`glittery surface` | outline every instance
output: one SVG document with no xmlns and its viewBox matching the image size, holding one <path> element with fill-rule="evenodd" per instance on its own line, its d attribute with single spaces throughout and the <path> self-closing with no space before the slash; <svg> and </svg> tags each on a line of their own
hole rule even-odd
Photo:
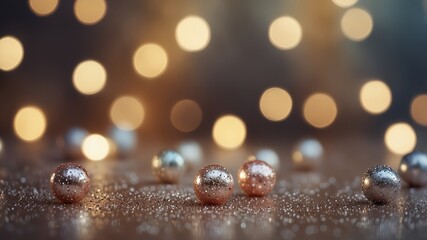
<svg viewBox="0 0 427 240">
<path fill-rule="evenodd" d="M 90 184 L 90 180 L 89 176 L 87 172 L 81 165 L 74 163 L 65 163 L 58 166 L 53 172 L 50 179 L 51 189 L 53 194 L 61 201 L 65 203 L 75 203 L 81 201 L 85 197 L 89 190 Z"/>
<path fill-rule="evenodd" d="M 427 154 L 423 152 L 418 152 L 418 151 L 409 154 L 403 157 L 399 167 L 399 173 L 402 178 L 411 186 L 416 187 L 423 187 L 427 186 Z"/>
<path fill-rule="evenodd" d="M 276 182 L 276 174 L 270 166 L 264 162 L 259 160 L 252 160 L 243 164 L 239 170 L 237 174 L 238 182 L 241 188 L 247 195 L 252 196 L 263 196 L 271 192 Z"/>
<path fill-rule="evenodd" d="M 388 166 L 382 165 L 378 165 L 367 170 L 363 175 L 361 180 L 362 190 L 367 199 L 375 203 L 382 204 L 390 203 L 396 200 L 400 192 L 401 188 L 400 178 L 398 174 L 394 170 Z"/>
<path fill-rule="evenodd" d="M 153 173 L 161 183 L 178 183 L 182 177 L 185 171 L 185 165 L 184 158 L 177 152 L 173 150 L 163 150 L 158 154 L 153 157 L 151 165 Z"/>
<path fill-rule="evenodd" d="M 133 159 L 115 159 L 98 162 L 80 161 L 91 175 L 91 187 L 87 197 L 77 204 L 62 204 L 51 194 L 49 179 L 50 172 L 58 164 L 44 160 L 22 163 L 15 158 L 0 158 L 0 239 L 85 239 L 289 239 L 425 239 L 427 228 L 427 188 L 408 188 L 403 185 L 400 196 L 392 204 L 380 205 L 372 204 L 362 193 L 360 184 L 362 173 L 376 161 L 397 168 L 401 158 L 389 155 L 381 149 L 382 143 L 369 142 L 365 139 L 347 141 L 340 139 L 333 142 L 324 142 L 326 156 L 324 163 L 318 171 L 306 172 L 296 172 L 292 170 L 292 162 L 285 156 L 290 156 L 292 144 L 277 143 L 269 144 L 282 157 L 281 170 L 277 172 L 277 184 L 269 195 L 261 198 L 247 197 L 237 186 L 231 198 L 222 206 L 208 206 L 200 203 L 193 191 L 192 183 L 195 173 L 185 175 L 183 181 L 176 185 L 158 184 L 150 169 L 151 156 L 159 150 L 156 146 L 151 150 L 144 149 L 145 155 L 137 161 Z M 220 151 L 212 147 L 204 145 L 206 156 L 213 156 L 208 161 L 224 165 L 234 175 L 253 149 L 244 149 L 238 152 Z"/>
<path fill-rule="evenodd" d="M 194 191 L 199 200 L 204 204 L 211 205 L 220 205 L 226 203 L 232 194 L 234 190 L 234 180 L 231 174 L 223 166 L 217 165 L 209 165 L 199 170 L 197 174 L 194 179 L 193 185 Z"/>
</svg>

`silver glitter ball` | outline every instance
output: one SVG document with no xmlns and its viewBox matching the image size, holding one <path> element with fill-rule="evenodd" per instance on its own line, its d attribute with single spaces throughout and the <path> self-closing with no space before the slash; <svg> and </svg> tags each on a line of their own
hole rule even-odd
<svg viewBox="0 0 427 240">
<path fill-rule="evenodd" d="M 318 140 L 314 139 L 306 139 L 299 142 L 294 148 L 292 155 L 294 166 L 297 170 L 309 171 L 314 169 L 320 165 L 323 155 L 323 148 L 321 144 Z"/>
<path fill-rule="evenodd" d="M 399 173 L 402 178 L 412 187 L 423 187 L 427 186 L 427 153 L 421 152 L 416 151 L 406 155 L 402 159 L 399 168 Z"/>
<path fill-rule="evenodd" d="M 177 152 L 173 150 L 164 150 L 158 154 L 153 157 L 152 162 L 152 169 L 153 173 L 161 183 L 175 183 L 179 182 L 185 171 L 185 165 L 184 158 Z"/>
<path fill-rule="evenodd" d="M 401 187 L 401 181 L 399 176 L 391 167 L 383 165 L 379 165 L 374 167 L 367 170 L 362 177 L 361 182 L 363 192 L 367 199 L 374 203 L 380 204 L 384 204 L 392 202 L 398 197 Z"/>
</svg>

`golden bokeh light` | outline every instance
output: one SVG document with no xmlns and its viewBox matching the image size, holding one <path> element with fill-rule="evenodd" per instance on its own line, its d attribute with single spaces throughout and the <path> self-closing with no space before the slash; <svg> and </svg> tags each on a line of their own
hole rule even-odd
<svg viewBox="0 0 427 240">
<path fill-rule="evenodd" d="M 373 28 L 373 21 L 371 15 L 366 11 L 362 9 L 357 8 L 353 8 L 346 11 L 343 16 L 341 20 L 341 28 L 344 35 L 351 40 L 356 41 L 361 41 L 367 38 L 370 34 Z"/>
<path fill-rule="evenodd" d="M 171 111 L 170 119 L 173 126 L 180 131 L 185 132 L 190 132 L 195 130 L 200 125 L 202 118 L 202 111 L 199 105 L 193 100 L 186 99 L 178 102 L 174 105 Z"/>
<path fill-rule="evenodd" d="M 16 38 L 12 36 L 5 36 L 0 39 L 0 69 L 4 71 L 11 71 L 15 69 L 19 66 L 22 61 L 24 55 L 24 51 L 22 43 Z"/>
<path fill-rule="evenodd" d="M 333 3 L 340 7 L 341 7 L 345 8 L 350 7 L 357 3 L 359 1 L 357 0 L 332 0 Z"/>
<path fill-rule="evenodd" d="M 143 107 L 139 100 L 131 96 L 123 96 L 116 99 L 113 103 L 110 109 L 110 117 L 112 121 L 119 129 L 127 131 L 137 129 L 142 123 L 145 116 L 145 112 Z"/>
<path fill-rule="evenodd" d="M 181 20 L 178 24 L 176 28 L 175 34 L 176 40 L 180 48 L 186 51 L 193 52 L 202 50 L 206 48 L 210 41 L 211 36 L 209 24 L 202 18 L 198 16 L 190 15 Z"/>
<path fill-rule="evenodd" d="M 414 98 L 411 103 L 411 110 L 410 108 L 412 118 L 419 124 L 425 126 L 427 126 L 427 94 L 421 94 L 423 95 L 419 95 Z"/>
<path fill-rule="evenodd" d="M 29 0 L 28 2 L 31 10 L 37 15 L 40 16 L 46 16 L 50 15 L 57 9 L 59 2 L 59 0 Z"/>
<path fill-rule="evenodd" d="M 74 13 L 79 22 L 86 25 L 91 25 L 95 24 L 99 22 L 103 19 L 106 14 L 107 10 L 107 5 L 105 0 L 76 0 L 74 4 Z"/>
<path fill-rule="evenodd" d="M 266 119 L 273 121 L 279 121 L 283 120 L 288 117 L 292 109 L 292 99 L 288 92 L 281 88 L 274 87 L 268 89 L 264 91 L 260 99 L 259 103 L 259 107 L 261 112 Z"/>
<path fill-rule="evenodd" d="M 168 57 L 166 51 L 158 44 L 149 43 L 143 45 L 138 48 L 134 54 L 133 59 L 133 66 L 137 73 L 144 77 L 153 78 L 157 77 L 162 74 L 165 70 L 168 64 Z"/>
<path fill-rule="evenodd" d="M 327 127 L 333 123 L 336 118 L 338 110 L 335 102 L 333 98 L 327 94 L 321 93 L 316 93 L 312 95 L 305 101 L 303 109 L 303 114 L 306 121 L 311 125 L 317 128 L 323 128 Z"/>
<path fill-rule="evenodd" d="M 110 151 L 110 146 L 109 142 L 106 138 L 101 135 L 97 134 L 91 134 L 86 137 L 83 141 L 82 146 L 82 151 L 85 157 L 93 161 L 99 161 L 105 159 L 108 155 Z"/>
<path fill-rule="evenodd" d="M 414 150 L 417 140 L 416 134 L 413 128 L 408 124 L 403 122 L 399 122 L 391 125 L 386 131 L 384 138 L 385 143 L 388 149 L 395 154 L 401 155 L 406 154 Z"/>
<path fill-rule="evenodd" d="M 374 80 L 368 82 L 363 85 L 360 91 L 359 98 L 361 104 L 364 110 L 372 114 L 380 114 L 386 111 L 390 107 L 392 100 L 392 94 L 390 88 L 383 82 L 378 80 Z"/>
<path fill-rule="evenodd" d="M 20 109 L 17 113 L 14 118 L 14 129 L 17 136 L 21 139 L 25 141 L 32 142 L 37 140 L 42 137 L 46 129 L 47 123 L 46 118 L 43 112 L 40 108 L 32 106 L 27 106 Z"/>
<path fill-rule="evenodd" d="M 300 42 L 302 37 L 302 28 L 299 22 L 295 19 L 291 17 L 287 16 L 283 16 L 276 19 L 270 24 L 269 29 L 269 38 L 271 43 L 276 47 L 283 50 L 287 50 L 295 48 Z"/>
<path fill-rule="evenodd" d="M 213 138 L 216 144 L 221 147 L 227 149 L 234 149 L 240 147 L 244 142 L 246 138 L 246 126 L 244 122 L 238 117 L 233 115 L 226 115 L 217 119 L 213 127 Z"/>
<path fill-rule="evenodd" d="M 106 83 L 107 78 L 107 74 L 105 69 L 99 62 L 92 60 L 87 60 L 78 64 L 75 69 L 73 73 L 73 85 L 80 93 L 84 94 L 89 95 L 97 93 L 103 89 Z"/>
</svg>

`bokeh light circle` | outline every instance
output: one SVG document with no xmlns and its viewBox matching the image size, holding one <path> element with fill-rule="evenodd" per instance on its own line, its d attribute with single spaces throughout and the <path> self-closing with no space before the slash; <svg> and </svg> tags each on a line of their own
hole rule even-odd
<svg viewBox="0 0 427 240">
<path fill-rule="evenodd" d="M 191 52 L 200 51 L 206 48 L 210 41 L 211 36 L 209 24 L 206 21 L 206 20 L 198 16 L 190 15 L 181 20 L 178 24 L 176 28 L 175 35 L 178 46 L 183 50 Z"/>
<path fill-rule="evenodd" d="M 105 159 L 108 155 L 110 151 L 110 144 L 108 140 L 104 137 L 102 135 L 96 134 L 91 134 L 84 139 L 82 145 L 82 151 L 85 157 L 93 161 L 99 161 Z"/>
<path fill-rule="evenodd" d="M 4 71 L 11 71 L 15 69 L 19 66 L 23 59 L 24 55 L 24 49 L 22 44 L 16 37 L 10 36 L 5 36 L 0 39 L 0 69 Z"/>
<path fill-rule="evenodd" d="M 47 16 L 52 14 L 57 8 L 59 4 L 59 0 L 29 0 L 28 2 L 31 10 L 37 15 L 40 16 Z"/>
<path fill-rule="evenodd" d="M 359 98 L 361 104 L 364 110 L 372 114 L 380 114 L 386 111 L 390 107 L 392 100 L 392 94 L 390 88 L 384 82 L 376 80 L 367 82 L 363 85 L 360 91 Z"/>
<path fill-rule="evenodd" d="M 263 116 L 272 121 L 281 121 L 287 118 L 291 112 L 292 106 L 292 98 L 286 90 L 277 87 L 273 87 L 268 89 L 264 91 L 260 99 L 259 103 L 259 107 L 261 112 Z"/>
<path fill-rule="evenodd" d="M 414 120 L 414 121 L 423 126 L 427 126 L 427 94 L 422 94 L 417 96 L 412 100 L 411 105 L 411 110 L 410 108 L 411 115 Z"/>
<path fill-rule="evenodd" d="M 333 98 L 327 94 L 321 93 L 316 93 L 308 97 L 304 104 L 303 110 L 303 114 L 306 121 L 311 125 L 317 128 L 323 128 L 327 127 L 333 123 L 337 115 L 338 111 L 337 106 Z"/>
<path fill-rule="evenodd" d="M 110 117 L 112 121 L 119 129 L 128 131 L 137 129 L 142 123 L 144 119 L 145 115 L 145 111 L 143 106 L 137 98 L 130 96 L 123 96 L 116 99 L 113 103 L 110 109 Z"/>
<path fill-rule="evenodd" d="M 47 121 L 45 116 L 43 112 L 40 108 L 32 106 L 27 106 L 20 109 L 17 113 L 14 118 L 14 129 L 17 136 L 21 139 L 28 142 L 32 142 L 40 139 L 43 135 L 46 129 L 47 125 Z"/>
<path fill-rule="evenodd" d="M 414 150 L 417 140 L 416 134 L 413 128 L 409 124 L 402 122 L 401 122 L 390 125 L 386 131 L 384 138 L 385 143 L 388 149 L 392 152 L 396 154 L 401 155 L 406 154 Z"/>
<path fill-rule="evenodd" d="M 107 74 L 105 69 L 102 64 L 96 61 L 92 60 L 87 60 L 78 64 L 75 69 L 73 73 L 73 84 L 76 89 L 82 94 L 89 95 L 97 93 L 103 89 L 106 83 L 107 78 Z"/>
<path fill-rule="evenodd" d="M 270 24 L 268 33 L 269 35 L 270 42 L 276 47 L 283 50 L 289 50 L 294 48 L 300 43 L 302 36 L 302 28 L 299 22 L 294 18 L 287 16 L 283 16 L 276 19 Z"/>
<path fill-rule="evenodd" d="M 133 64 L 134 68 L 138 74 L 144 77 L 149 78 L 154 78 L 160 76 L 165 70 L 168 64 L 168 57 L 166 51 L 160 45 L 152 43 L 148 43 L 140 46 L 135 52 L 133 58 Z"/>
<path fill-rule="evenodd" d="M 171 110 L 170 119 L 173 126 L 180 131 L 185 132 L 190 132 L 196 130 L 200 124 L 202 119 L 202 111 L 199 105 L 194 101 L 189 99 L 185 99 L 176 103 Z"/>
<path fill-rule="evenodd" d="M 74 13 L 79 22 L 86 25 L 93 25 L 98 23 L 105 17 L 107 10 L 107 4 L 105 0 L 75 0 L 74 7 Z"/>
<path fill-rule="evenodd" d="M 221 147 L 227 149 L 235 149 L 241 146 L 244 142 L 246 138 L 246 126 L 244 122 L 238 117 L 233 115 L 226 115 L 217 119 L 214 124 L 212 134 L 213 134 L 213 138 L 216 144 Z"/>
<path fill-rule="evenodd" d="M 365 39 L 369 36 L 372 31 L 373 27 L 373 21 L 371 15 L 366 11 L 362 9 L 358 8 L 353 8 L 346 11 L 343 16 L 341 20 L 341 28 L 344 35 L 349 39 L 355 41 L 361 41 Z"/>
</svg>

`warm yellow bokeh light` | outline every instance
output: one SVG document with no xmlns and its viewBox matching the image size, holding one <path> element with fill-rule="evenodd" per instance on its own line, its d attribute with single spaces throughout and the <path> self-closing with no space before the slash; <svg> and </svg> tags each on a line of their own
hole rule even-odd
<svg viewBox="0 0 427 240">
<path fill-rule="evenodd" d="M 411 103 L 411 115 L 414 120 L 415 121 L 419 124 L 425 126 L 427 126 L 427 94 L 421 94 L 423 95 L 419 95 L 414 98 Z"/>
<path fill-rule="evenodd" d="M 416 134 L 413 128 L 409 124 L 402 122 L 396 123 L 390 126 L 386 131 L 384 138 L 385 143 L 388 149 L 392 152 L 396 154 L 401 155 L 406 154 L 414 150 L 417 140 Z"/>
<path fill-rule="evenodd" d="M 353 8 L 345 12 L 341 20 L 341 28 L 345 36 L 351 40 L 356 41 L 361 41 L 367 38 L 370 34 L 373 28 L 373 21 L 371 15 L 366 11 L 362 9 L 357 8 Z"/>
<path fill-rule="evenodd" d="M 303 110 L 303 114 L 306 121 L 313 126 L 317 128 L 323 128 L 327 127 L 332 124 L 336 117 L 338 111 L 337 106 L 333 98 L 327 94 L 321 93 L 317 93 L 312 95 L 305 101 Z"/>
<path fill-rule="evenodd" d="M 216 144 L 223 148 L 228 149 L 233 149 L 237 148 L 243 144 L 245 140 L 246 136 L 246 125 L 241 119 L 236 116 L 232 115 L 225 115 L 216 120 L 213 127 L 213 138 Z"/>
<path fill-rule="evenodd" d="M 260 99 L 259 107 L 263 116 L 272 121 L 279 121 L 283 120 L 288 117 L 291 111 L 292 107 L 292 99 L 288 92 L 283 89 L 276 87 L 265 90 Z"/>
<path fill-rule="evenodd" d="M 283 50 L 287 50 L 295 48 L 300 42 L 302 37 L 302 28 L 298 21 L 291 17 L 287 16 L 283 16 L 276 19 L 270 24 L 269 31 L 269 38 L 271 43 L 276 47 Z"/>
<path fill-rule="evenodd" d="M 84 139 L 82 143 L 82 151 L 85 157 L 89 159 L 90 160 L 97 161 L 105 159 L 108 155 L 110 150 L 110 146 L 109 142 L 106 138 L 101 135 L 97 134 L 91 134 Z"/>
<path fill-rule="evenodd" d="M 127 130 L 125 131 L 133 130 L 137 129 L 142 123 L 145 116 L 145 112 L 143 107 L 139 100 L 131 96 L 123 96 L 116 99 L 113 103 L 110 109 L 110 117 L 112 121 L 116 126 L 122 130 Z"/>
<path fill-rule="evenodd" d="M 80 93 L 88 95 L 94 94 L 102 90 L 106 84 L 107 74 L 105 69 L 99 62 L 92 60 L 87 60 L 78 64 L 75 69 L 73 73 L 73 85 Z"/>
<path fill-rule="evenodd" d="M 345 8 L 350 7 L 352 6 L 358 2 L 358 0 L 333 0 L 331 1 L 337 5 L 337 6 Z"/>
<path fill-rule="evenodd" d="M 87 25 L 91 25 L 95 24 L 99 22 L 103 19 L 106 14 L 107 10 L 107 5 L 105 0 L 76 0 L 74 6 L 74 13 L 77 19 L 83 24 Z"/>
<path fill-rule="evenodd" d="M 134 54 L 133 59 L 133 66 L 137 73 L 144 77 L 153 78 L 157 77 L 162 74 L 165 70 L 167 66 L 168 62 L 168 57 L 166 52 L 161 46 L 157 44 L 149 43 L 139 47 Z"/>
<path fill-rule="evenodd" d="M 46 129 L 47 124 L 45 115 L 42 110 L 37 107 L 31 106 L 27 106 L 20 109 L 17 113 L 14 118 L 14 129 L 17 136 L 21 139 L 25 141 L 31 142 L 40 139 L 43 135 Z"/>
<path fill-rule="evenodd" d="M 16 38 L 12 36 L 6 36 L 0 39 L 0 69 L 4 71 L 11 71 L 18 67 L 22 61 L 24 55 L 24 51 L 22 43 Z"/>
<path fill-rule="evenodd" d="M 205 49 L 209 43 L 211 37 L 210 28 L 207 22 L 202 18 L 198 16 L 191 15 L 186 17 L 179 22 L 176 28 L 175 34 L 176 40 L 180 48 L 184 49 L 183 50 L 191 52 L 198 51 Z"/>
<path fill-rule="evenodd" d="M 195 130 L 200 125 L 202 118 L 202 111 L 199 105 L 193 100 L 186 99 L 178 102 L 174 105 L 171 111 L 170 119 L 173 126 L 180 131 L 185 132 L 190 132 Z"/>
<path fill-rule="evenodd" d="M 59 0 L 29 0 L 28 2 L 31 10 L 37 15 L 40 16 L 46 16 L 50 15 L 56 10 L 58 6 Z"/>
<path fill-rule="evenodd" d="M 384 112 L 390 107 L 392 100 L 392 94 L 390 88 L 383 82 L 378 80 L 374 80 L 368 82 L 363 85 L 360 91 L 359 98 L 361 104 L 364 110 L 372 114 L 379 114 Z"/>
</svg>

